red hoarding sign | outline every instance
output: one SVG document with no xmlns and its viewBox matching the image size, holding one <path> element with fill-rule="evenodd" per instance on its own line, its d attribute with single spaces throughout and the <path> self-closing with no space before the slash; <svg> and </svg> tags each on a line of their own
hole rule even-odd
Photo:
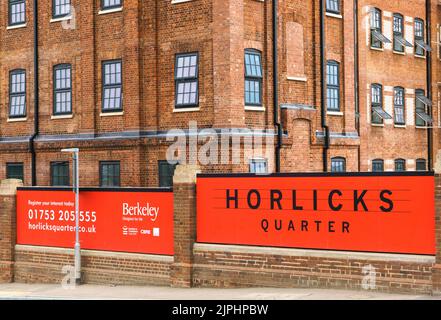
<svg viewBox="0 0 441 320">
<path fill-rule="evenodd" d="M 173 192 L 148 190 L 129 191 L 125 190 L 100 191 L 96 190 L 80 191 L 80 244 L 83 249 L 166 255 L 173 255 Z M 73 248 L 75 241 L 75 195 L 71 190 L 65 191 L 51 189 L 23 188 L 17 191 L 17 244 Z"/>
<path fill-rule="evenodd" d="M 317 174 L 293 174 L 265 176 L 255 176 L 245 175 L 229 176 L 199 175 L 197 182 L 197 241 L 204 243 L 231 244 L 299 248 L 394 253 L 434 255 L 435 248 L 434 177 L 429 174 L 410 173 L 401 175 L 391 174 L 376 175 L 370 174 L 333 175 Z"/>
</svg>

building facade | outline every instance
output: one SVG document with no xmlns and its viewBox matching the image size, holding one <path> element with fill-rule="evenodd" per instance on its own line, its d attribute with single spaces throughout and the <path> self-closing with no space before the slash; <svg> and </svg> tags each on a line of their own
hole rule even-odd
<svg viewBox="0 0 441 320">
<path fill-rule="evenodd" d="M 89 0 L 7 0 L 0 3 L 0 179 L 19 177 L 28 185 L 70 185 L 72 165 L 69 154 L 60 152 L 62 148 L 76 147 L 80 149 L 80 183 L 84 186 L 170 186 L 174 166 L 167 162 L 167 151 L 174 142 L 167 139 L 168 130 L 179 129 L 187 140 L 202 130 L 213 129 L 220 140 L 231 140 L 246 129 L 256 130 L 265 137 L 264 148 L 272 152 L 258 156 L 252 155 L 244 148 L 234 150 L 228 147 L 228 160 L 202 165 L 203 172 L 264 172 L 279 169 L 283 172 L 327 171 L 391 171 L 432 169 L 434 156 L 439 147 L 438 130 L 439 9 L 437 1 L 421 0 L 402 1 L 328 0 L 321 1 L 275 0 Z M 204 139 L 178 157 L 186 160 L 203 149 Z M 230 159 L 236 152 L 242 157 L 238 164 Z"/>
</svg>

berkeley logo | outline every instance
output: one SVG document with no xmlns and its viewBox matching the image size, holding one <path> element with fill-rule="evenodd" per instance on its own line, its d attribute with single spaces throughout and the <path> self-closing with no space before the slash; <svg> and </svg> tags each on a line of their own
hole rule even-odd
<svg viewBox="0 0 441 320">
<path fill-rule="evenodd" d="M 123 203 L 123 216 L 137 216 L 150 217 L 151 222 L 155 222 L 159 216 L 159 212 L 160 208 L 152 206 L 148 203 L 143 206 L 138 202 L 137 201 L 136 205 L 130 205 L 127 203 Z"/>
</svg>

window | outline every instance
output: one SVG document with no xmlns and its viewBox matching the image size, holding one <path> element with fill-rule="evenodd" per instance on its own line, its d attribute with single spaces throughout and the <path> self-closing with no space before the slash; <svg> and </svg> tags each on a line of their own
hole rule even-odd
<svg viewBox="0 0 441 320">
<path fill-rule="evenodd" d="M 425 91 L 421 89 L 417 89 L 416 91 L 415 89 L 415 101 L 416 99 L 415 106 L 416 104 L 415 111 L 416 112 L 415 117 L 416 117 L 415 122 L 416 126 L 418 126 L 422 127 L 427 126 L 428 123 L 431 124 L 433 123 L 432 117 L 430 116 L 428 111 L 431 106 L 432 108 L 432 103 L 430 99 L 428 99 L 425 95 Z"/>
<path fill-rule="evenodd" d="M 17 118 L 26 116 L 26 77 L 25 70 L 14 70 L 10 72 L 10 81 L 9 114 L 9 118 Z"/>
<path fill-rule="evenodd" d="M 391 41 L 382 34 L 382 11 L 377 8 L 373 8 L 371 11 L 371 47 L 380 49 L 383 47 L 383 43 L 391 43 Z"/>
<path fill-rule="evenodd" d="M 336 157 L 331 159 L 331 172 L 346 172 L 346 162 L 345 158 L 340 157 Z"/>
<path fill-rule="evenodd" d="M 406 171 L 406 161 L 403 159 L 396 159 L 395 162 L 395 171 L 399 172 Z"/>
<path fill-rule="evenodd" d="M 326 10 L 327 12 L 339 14 L 340 12 L 340 0 L 326 0 Z"/>
<path fill-rule="evenodd" d="M 262 106 L 262 82 L 263 76 L 262 69 L 261 56 L 260 52 L 248 48 L 245 52 L 245 105 L 252 106 Z"/>
<path fill-rule="evenodd" d="M 394 90 L 394 123 L 398 125 L 403 125 L 405 124 L 404 101 L 404 88 L 400 87 L 395 87 Z"/>
<path fill-rule="evenodd" d="M 51 185 L 54 186 L 68 186 L 70 185 L 69 180 L 69 163 L 67 162 L 52 162 L 51 165 Z"/>
<path fill-rule="evenodd" d="M 102 79 L 103 93 L 102 112 L 109 112 L 122 111 L 122 64 L 121 60 L 114 60 L 112 61 L 107 61 L 103 62 L 102 67 L 103 72 Z"/>
<path fill-rule="evenodd" d="M 120 185 L 120 162 L 118 161 L 104 161 L 100 162 L 100 186 L 103 187 L 119 187 Z"/>
<path fill-rule="evenodd" d="M 71 66 L 67 64 L 63 64 L 54 67 L 54 114 L 72 114 L 72 87 L 71 70 Z"/>
<path fill-rule="evenodd" d="M 384 170 L 384 161 L 381 159 L 376 159 L 372 161 L 372 172 L 383 172 Z"/>
<path fill-rule="evenodd" d="M 24 181 L 24 176 L 23 163 L 7 163 L 6 166 L 6 178 L 9 179 L 18 179 Z"/>
<path fill-rule="evenodd" d="M 414 27 L 415 47 L 415 54 L 419 56 L 423 56 L 425 55 L 425 51 L 429 51 L 428 52 L 432 51 L 431 47 L 427 44 L 425 43 L 424 24 L 423 20 L 416 18 L 414 22 Z"/>
<path fill-rule="evenodd" d="M 250 173 L 260 174 L 264 174 L 268 173 L 267 162 L 267 160 L 265 159 L 251 159 L 250 162 Z"/>
<path fill-rule="evenodd" d="M 424 159 L 417 159 L 416 162 L 416 171 L 424 171 L 428 170 L 425 168 L 427 167 L 426 164 L 426 160 Z"/>
<path fill-rule="evenodd" d="M 413 45 L 407 41 L 404 37 L 403 31 L 404 27 L 404 23 L 403 16 L 400 14 L 394 14 L 393 17 L 393 50 L 397 52 L 404 52 L 404 48 L 407 47 L 413 47 Z"/>
<path fill-rule="evenodd" d="M 122 6 L 122 0 L 102 0 L 102 9 L 109 9 L 118 8 Z"/>
<path fill-rule="evenodd" d="M 383 123 L 383 119 L 392 119 L 392 118 L 388 113 L 384 111 L 383 106 L 383 99 L 382 86 L 379 84 L 373 84 L 371 87 L 371 93 L 372 123 L 375 124 L 381 124 Z"/>
<path fill-rule="evenodd" d="M 173 185 L 173 179 L 174 173 L 176 166 L 176 164 L 172 164 L 167 161 L 162 160 L 158 162 L 159 183 L 159 187 L 172 187 Z"/>
<path fill-rule="evenodd" d="M 188 54 L 179 54 L 176 56 L 175 69 L 175 107 L 178 108 L 193 107 L 197 106 L 199 101 L 198 92 L 198 53 L 190 53 Z"/>
<path fill-rule="evenodd" d="M 53 18 L 59 18 L 69 16 L 71 13 L 71 1 L 69 0 L 53 0 Z"/>
<path fill-rule="evenodd" d="M 327 66 L 327 107 L 329 111 L 340 111 L 340 86 L 339 63 L 335 61 L 328 61 Z"/>
<path fill-rule="evenodd" d="M 24 0 L 9 0 L 9 25 L 11 26 L 23 24 L 26 22 L 26 1 Z"/>
</svg>

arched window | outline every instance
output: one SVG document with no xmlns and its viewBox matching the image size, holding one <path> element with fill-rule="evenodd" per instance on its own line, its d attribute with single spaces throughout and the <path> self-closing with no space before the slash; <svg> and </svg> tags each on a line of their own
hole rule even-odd
<svg viewBox="0 0 441 320">
<path fill-rule="evenodd" d="M 340 111 L 340 67 L 338 62 L 330 59 L 327 63 L 327 109 L 330 111 Z"/>
<path fill-rule="evenodd" d="M 404 88 L 400 87 L 395 87 L 394 90 L 394 123 L 398 125 L 404 125 L 405 123 L 405 112 L 404 108 L 405 94 Z"/>
<path fill-rule="evenodd" d="M 396 159 L 395 162 L 395 171 L 400 172 L 406 171 L 406 161 L 403 159 Z"/>
<path fill-rule="evenodd" d="M 372 172 L 383 172 L 384 170 L 384 160 L 380 159 L 374 159 L 372 162 Z"/>
<path fill-rule="evenodd" d="M 335 157 L 331 159 L 331 172 L 346 172 L 346 162 L 345 158 L 341 157 Z"/>
<path fill-rule="evenodd" d="M 245 105 L 250 106 L 262 106 L 262 83 L 263 77 L 262 64 L 261 53 L 254 49 L 246 49 L 245 52 Z"/>
</svg>

